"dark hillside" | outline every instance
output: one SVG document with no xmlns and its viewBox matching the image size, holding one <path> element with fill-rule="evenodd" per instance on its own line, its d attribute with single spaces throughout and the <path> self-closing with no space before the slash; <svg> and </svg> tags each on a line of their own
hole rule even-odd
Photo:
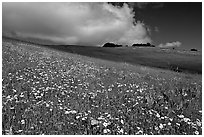
<svg viewBox="0 0 204 137">
<path fill-rule="evenodd" d="M 185 72 L 196 73 L 201 74 L 202 72 L 202 56 L 200 55 L 189 54 L 187 53 L 183 54 L 175 52 L 166 52 L 161 50 L 157 48 L 134 48 L 130 47 L 110 48 L 95 47 L 81 46 L 72 46 L 62 45 L 58 46 L 48 45 L 46 47 L 52 48 L 63 51 L 73 53 L 87 56 L 97 58 L 114 61 L 119 62 L 126 62 L 134 65 L 138 65 L 136 64 L 147 66 L 160 68 L 174 70 L 172 71 Z"/>
</svg>

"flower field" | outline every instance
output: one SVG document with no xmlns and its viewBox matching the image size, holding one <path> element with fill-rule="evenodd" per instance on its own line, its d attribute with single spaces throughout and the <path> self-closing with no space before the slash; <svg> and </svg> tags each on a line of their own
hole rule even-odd
<svg viewBox="0 0 204 137">
<path fill-rule="evenodd" d="M 22 42 L 3 39 L 2 44 L 2 134 L 31 135 L 68 135 L 75 134 L 79 135 L 83 134 L 87 135 L 142 135 L 146 134 L 161 135 L 165 134 L 178 135 L 202 135 L 202 86 L 201 79 L 187 78 L 180 75 L 189 75 L 179 73 L 172 77 L 165 77 L 153 75 L 146 73 L 143 74 L 136 71 L 132 72 L 127 69 L 120 69 L 117 67 L 109 66 L 74 56 L 70 53 L 65 53 Z"/>
</svg>

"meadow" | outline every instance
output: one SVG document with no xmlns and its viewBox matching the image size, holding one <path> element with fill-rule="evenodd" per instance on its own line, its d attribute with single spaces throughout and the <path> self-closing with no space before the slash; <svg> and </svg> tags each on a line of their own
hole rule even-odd
<svg viewBox="0 0 204 137">
<path fill-rule="evenodd" d="M 147 49 L 135 50 L 130 53 L 123 49 L 119 48 L 115 49 L 83 47 L 68 47 L 44 46 L 3 38 L 2 43 L 2 134 L 19 135 L 65 135 L 70 134 L 79 135 L 83 134 L 88 135 L 142 135 L 146 134 L 161 135 L 202 135 L 202 86 L 201 75 L 202 61 L 200 65 L 201 56 L 193 53 L 173 53 L 176 51 L 163 51 Z M 173 71 L 169 65 L 175 66 L 180 65 L 179 69 Z M 135 58 L 127 60 L 130 54 L 136 54 Z M 124 53 L 123 61 L 116 58 Z M 169 64 L 164 62 L 165 58 L 169 58 Z M 115 56 L 115 58 L 107 57 L 107 54 Z M 160 57 L 156 59 L 155 54 L 160 55 Z M 156 69 L 154 64 L 159 65 Z M 147 61 L 152 57 L 152 61 Z M 145 62 L 146 64 L 138 63 Z M 145 50 L 145 53 L 141 51 Z"/>
<path fill-rule="evenodd" d="M 142 65 L 152 67 L 160 68 L 174 71 L 179 72 L 183 72 L 201 74 L 202 72 L 202 55 L 201 51 L 193 52 L 189 50 L 185 50 L 179 49 L 180 50 L 164 49 L 166 48 L 161 49 L 157 47 L 117 47 L 113 48 L 109 47 L 97 47 L 85 46 L 65 45 L 61 45 L 57 46 L 53 45 L 42 45 L 46 47 L 52 48 L 59 51 L 65 51 L 71 53 L 82 55 L 94 58 L 117 62 L 125 62 L 129 64 L 136 65 Z"/>
</svg>

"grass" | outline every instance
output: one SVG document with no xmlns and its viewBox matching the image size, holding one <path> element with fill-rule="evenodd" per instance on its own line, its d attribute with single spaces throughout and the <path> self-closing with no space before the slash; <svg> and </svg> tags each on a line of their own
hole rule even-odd
<svg viewBox="0 0 204 137">
<path fill-rule="evenodd" d="M 135 66 L 127 64 L 86 57 L 35 45 L 7 39 L 3 39 L 2 50 L 2 109 L 2 134 L 18 134 L 23 135 L 50 134 L 90 134 L 112 134 L 123 134 L 151 134 L 158 135 L 162 134 L 181 135 L 186 135 L 202 134 L 202 109 L 201 74 L 189 74 L 172 72 L 168 70 L 157 69 L 141 66 Z"/>
<path fill-rule="evenodd" d="M 64 45 L 57 46 L 53 45 L 46 45 L 46 47 L 52 48 L 56 50 L 70 52 L 68 53 L 73 53 L 90 57 L 108 60 L 118 62 L 126 62 L 133 65 L 138 65 L 138 64 L 146 66 L 160 68 L 164 69 L 168 69 L 179 72 L 187 72 L 201 74 L 202 72 L 202 57 L 201 52 L 181 51 L 156 48 L 148 48 L 126 47 L 112 48 L 91 47 Z"/>
</svg>

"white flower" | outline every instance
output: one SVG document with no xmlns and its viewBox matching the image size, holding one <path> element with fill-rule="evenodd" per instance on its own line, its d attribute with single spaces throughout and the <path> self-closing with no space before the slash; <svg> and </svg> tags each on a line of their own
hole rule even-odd
<svg viewBox="0 0 204 137">
<path fill-rule="evenodd" d="M 191 120 L 188 118 L 183 118 L 184 122 L 187 122 Z"/>
<path fill-rule="evenodd" d="M 125 132 L 124 131 L 122 128 L 118 131 L 121 133 Z"/>
<path fill-rule="evenodd" d="M 73 110 L 69 112 L 73 114 L 77 113 L 77 111 Z"/>
<path fill-rule="evenodd" d="M 198 135 L 200 133 L 197 131 L 195 131 L 195 134 Z"/>
<path fill-rule="evenodd" d="M 109 88 L 108 91 L 111 91 L 113 89 Z"/>
<path fill-rule="evenodd" d="M 101 120 L 104 119 L 103 116 L 101 116 L 97 118 L 99 119 L 97 120 Z"/>
<path fill-rule="evenodd" d="M 162 129 L 163 127 L 163 126 L 160 122 L 159 128 Z"/>
<path fill-rule="evenodd" d="M 49 107 L 50 105 L 46 103 L 46 107 Z"/>
<path fill-rule="evenodd" d="M 111 131 L 108 129 L 104 129 L 103 131 L 105 134 Z"/>
<path fill-rule="evenodd" d="M 71 114 L 69 113 L 73 114 L 78 113 L 74 110 L 70 110 L 72 111 L 65 111 L 65 114 Z"/>
<path fill-rule="evenodd" d="M 202 110 L 200 110 L 199 113 L 202 113 Z"/>
<path fill-rule="evenodd" d="M 176 125 L 180 126 L 179 122 L 178 124 L 177 122 Z"/>
<path fill-rule="evenodd" d="M 112 123 L 109 122 L 107 123 L 105 122 L 102 124 L 106 127 Z"/>
<path fill-rule="evenodd" d="M 83 117 L 82 120 L 85 120 L 86 118 L 87 117 Z"/>
<path fill-rule="evenodd" d="M 159 130 L 160 129 L 156 126 L 155 125 L 155 130 Z"/>
<path fill-rule="evenodd" d="M 200 125 L 201 127 L 202 123 L 201 121 L 197 119 L 196 123 L 199 127 Z"/>
<path fill-rule="evenodd" d="M 80 116 L 76 116 L 76 119 L 80 118 Z"/>
<path fill-rule="evenodd" d="M 169 121 L 168 123 L 169 127 L 171 124 Z"/>
<path fill-rule="evenodd" d="M 24 124 L 25 124 L 25 120 L 21 120 L 21 123 Z"/>
<path fill-rule="evenodd" d="M 164 116 L 165 119 L 166 117 L 166 119 L 170 117 Z"/>
<path fill-rule="evenodd" d="M 180 118 L 184 118 L 184 115 L 176 115 Z"/>
<path fill-rule="evenodd" d="M 108 113 L 107 117 L 111 117 L 110 113 L 109 115 Z"/>
<path fill-rule="evenodd" d="M 173 118 L 169 118 L 170 121 L 173 121 Z"/>
<path fill-rule="evenodd" d="M 168 109 L 167 105 L 166 107 L 163 108 Z"/>
<path fill-rule="evenodd" d="M 91 125 L 96 125 L 100 122 L 94 119 L 91 120 Z"/>
<path fill-rule="evenodd" d="M 157 112 L 156 117 L 160 117 L 160 116 Z"/>
<path fill-rule="evenodd" d="M 20 97 L 24 97 L 23 93 L 21 96 L 20 94 Z"/>
</svg>

